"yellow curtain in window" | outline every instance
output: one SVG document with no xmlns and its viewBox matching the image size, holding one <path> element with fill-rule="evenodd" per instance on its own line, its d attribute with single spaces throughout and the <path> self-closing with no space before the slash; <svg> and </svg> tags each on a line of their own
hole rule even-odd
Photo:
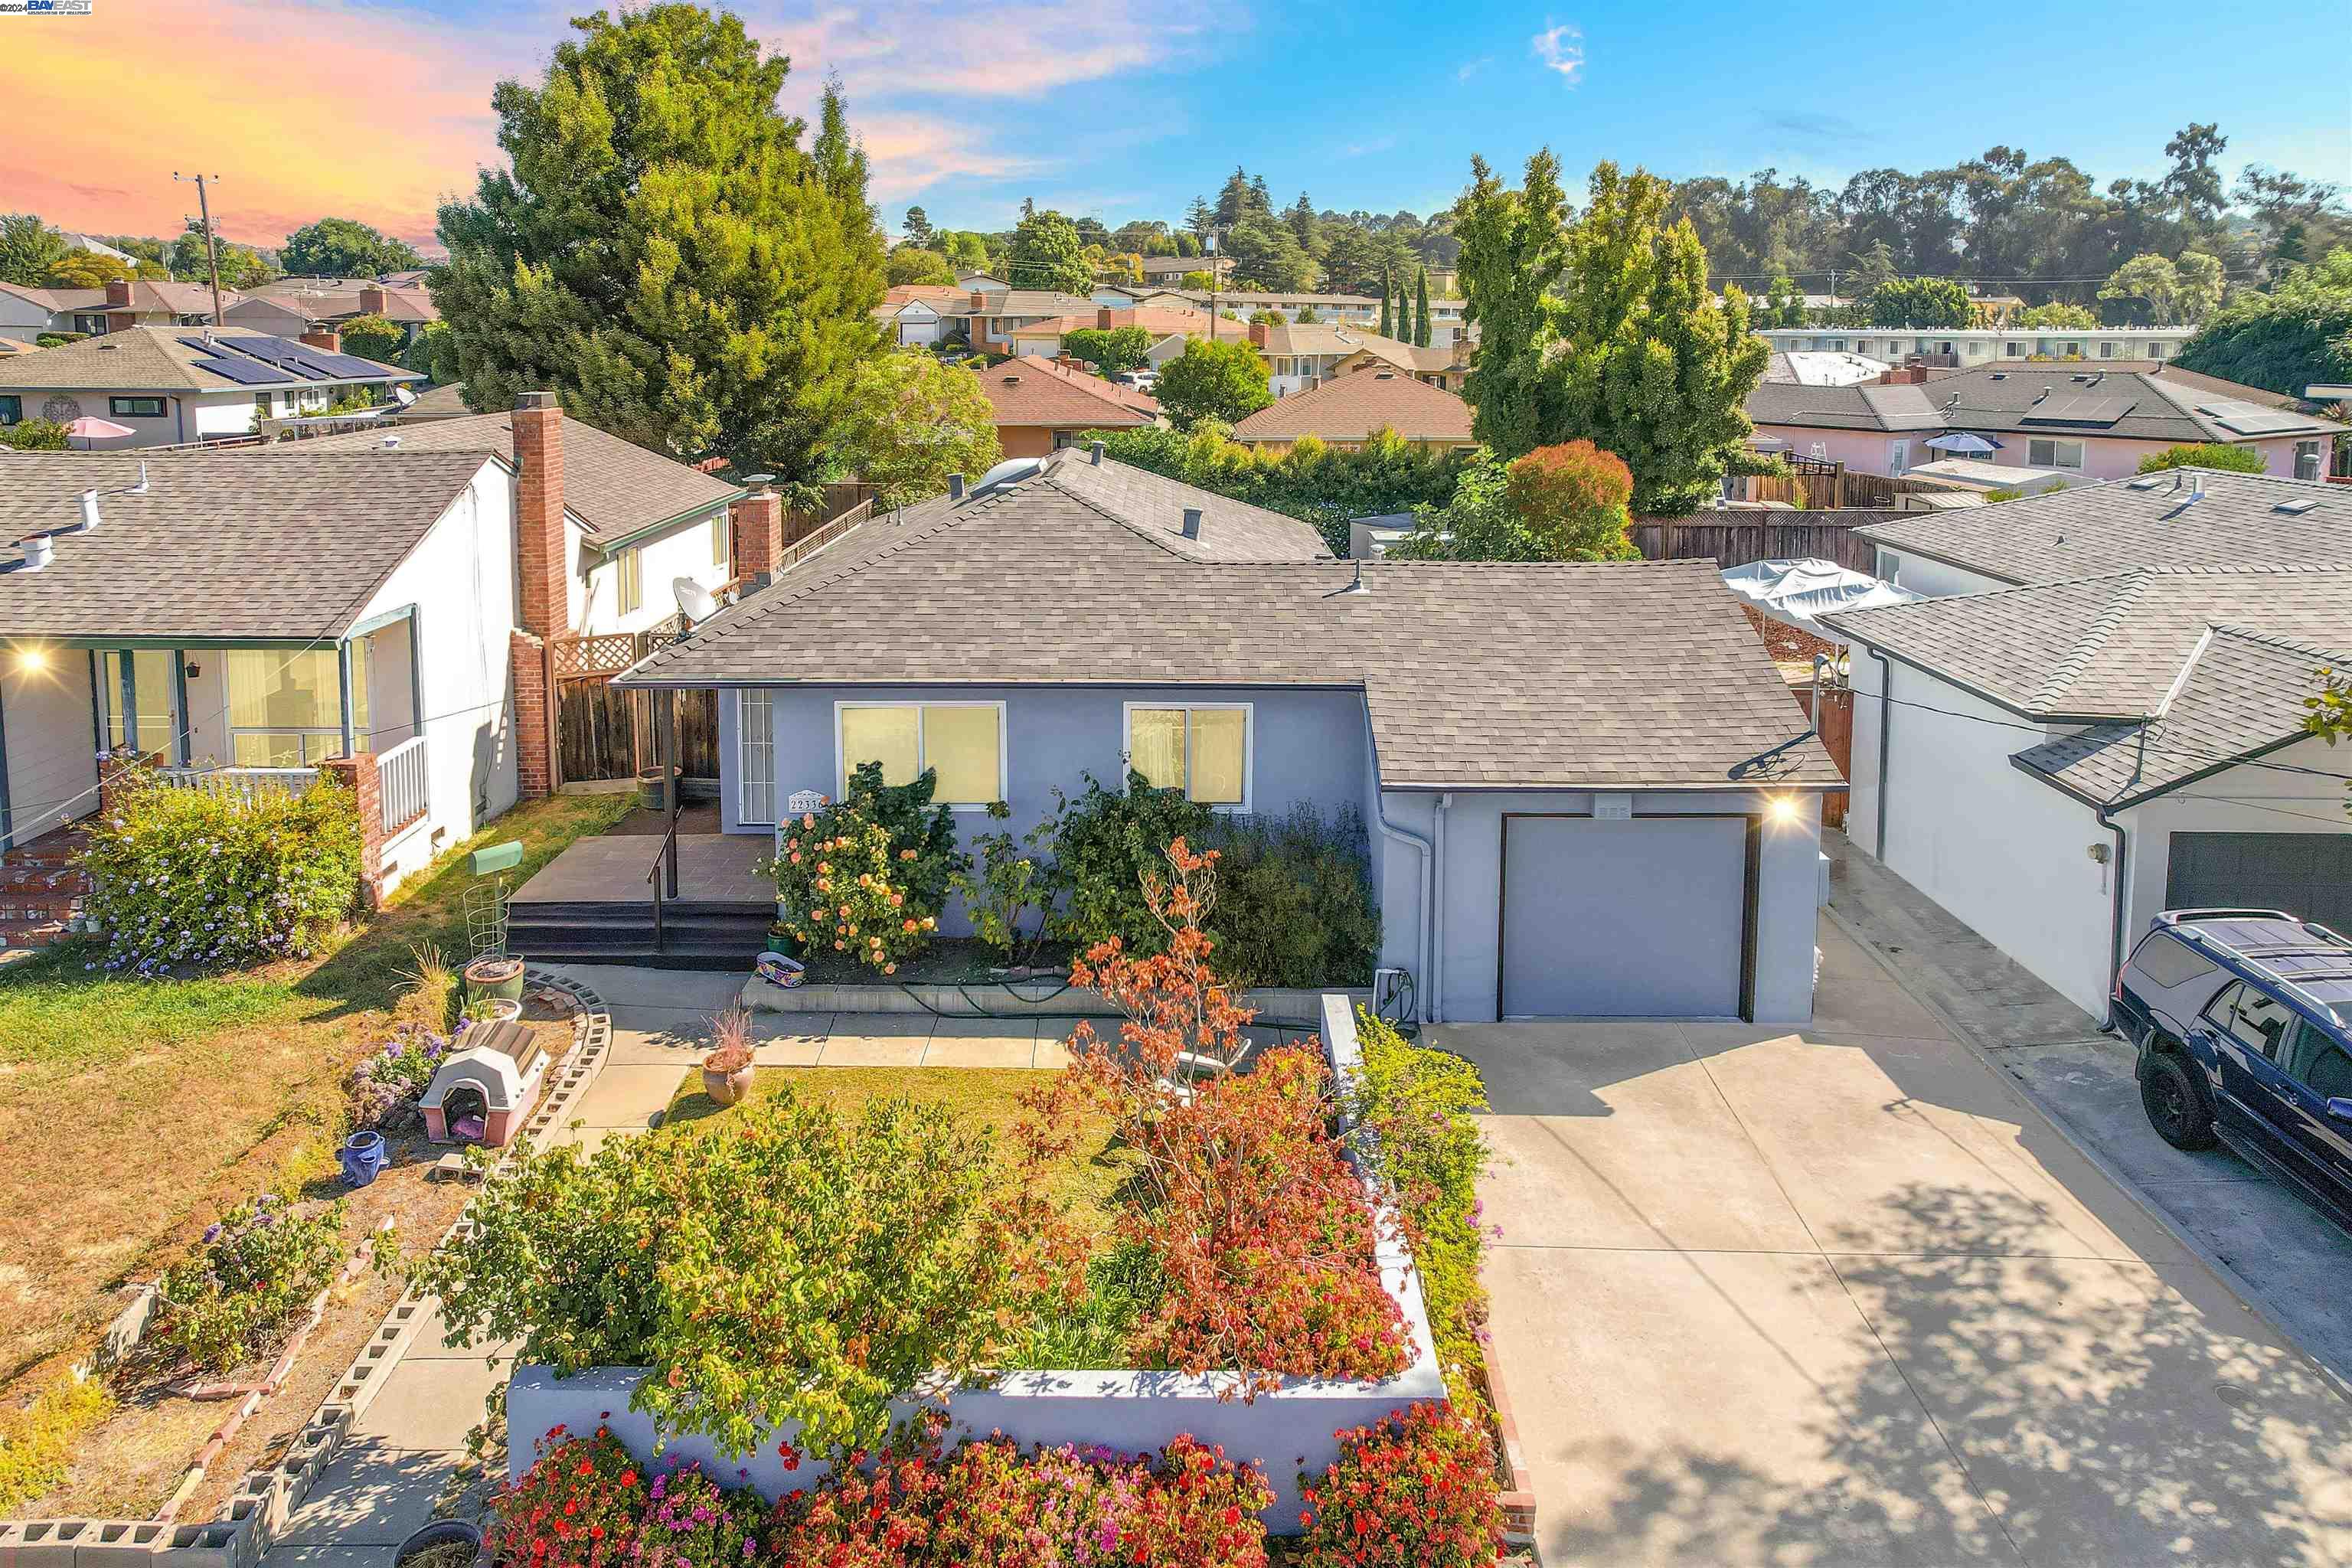
<svg viewBox="0 0 2352 1568">
<path fill-rule="evenodd" d="M 1237 709 L 1202 709 L 1191 711 L 1191 798 L 1200 803 L 1239 805 L 1244 800 L 1247 712 Z"/>
<path fill-rule="evenodd" d="M 1129 710 L 1129 767 L 1156 788 L 1184 788 L 1185 710 L 1181 709 L 1137 709 Z"/>
<path fill-rule="evenodd" d="M 845 796 L 849 774 L 862 763 L 877 760 L 883 764 L 884 783 L 898 785 L 911 782 L 919 770 L 919 710 L 912 705 L 901 707 L 846 707 L 840 710 L 842 774 L 840 793 Z"/>
<path fill-rule="evenodd" d="M 923 710 L 922 761 L 937 773 L 936 802 L 952 805 L 987 805 L 1001 796 L 999 710 L 992 706 L 928 706 Z"/>
</svg>

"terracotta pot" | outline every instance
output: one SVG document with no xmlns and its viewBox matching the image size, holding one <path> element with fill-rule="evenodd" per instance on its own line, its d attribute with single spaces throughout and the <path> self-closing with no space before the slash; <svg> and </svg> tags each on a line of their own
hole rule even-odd
<svg viewBox="0 0 2352 1568">
<path fill-rule="evenodd" d="M 749 1064 L 730 1074 L 706 1067 L 701 1070 L 705 1094 L 720 1107 L 731 1107 L 748 1096 L 753 1081 L 753 1067 Z"/>
</svg>

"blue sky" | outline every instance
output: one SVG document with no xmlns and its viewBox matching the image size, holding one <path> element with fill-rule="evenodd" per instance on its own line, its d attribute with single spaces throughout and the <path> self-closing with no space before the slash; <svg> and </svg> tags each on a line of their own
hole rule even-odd
<svg viewBox="0 0 2352 1568">
<path fill-rule="evenodd" d="M 894 226 L 911 200 L 952 227 L 1008 227 L 1023 197 L 1107 221 L 1177 216 L 1239 163 L 1264 175 L 1285 205 L 1305 188 L 1321 208 L 1434 211 L 1459 192 L 1473 152 L 1508 172 L 1542 143 L 1559 152 L 1573 185 L 1602 156 L 1677 176 L 1777 169 L 1832 183 L 1864 166 L 1945 166 L 2000 143 L 2073 156 L 2098 180 L 2160 173 L 2164 140 L 2189 120 L 2221 123 L 2229 174 L 2254 161 L 2352 185 L 2352 0 L 2287 8 L 2085 1 L 2028 10 L 1608 5 L 1552 9 L 1493 4 L 1451 12 L 1391 0 L 1276 5 L 1273 0 L 750 0 L 740 8 L 756 35 L 795 59 L 788 106 L 808 110 L 825 74 L 841 78 L 875 164 L 874 194 Z M 92 22 L 12 20 L 0 47 L 0 94 L 26 122 L 77 125 L 70 159 L 37 139 L 0 152 L 0 187 L 58 224 L 109 232 L 175 233 L 187 195 L 170 170 L 195 165 L 222 173 L 215 210 L 230 236 L 268 241 L 324 212 L 358 216 L 411 238 L 430 237 L 434 205 L 498 157 L 488 95 L 501 76 L 537 78 L 576 0 L 104 0 Z M 335 124 L 362 101 L 389 134 L 286 138 L 287 126 Z M 1983 42 L 1967 36 L 1972 16 L 1992 19 Z"/>
</svg>

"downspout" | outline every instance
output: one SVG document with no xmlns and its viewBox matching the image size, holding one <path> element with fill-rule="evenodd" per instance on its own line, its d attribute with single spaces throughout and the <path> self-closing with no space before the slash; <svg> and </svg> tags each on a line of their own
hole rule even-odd
<svg viewBox="0 0 2352 1568">
<path fill-rule="evenodd" d="M 1874 853 L 1883 865 L 1887 863 L 1887 783 L 1889 774 L 1891 709 L 1891 665 L 1883 653 L 1874 647 L 1865 645 L 1865 649 L 1881 668 L 1881 728 L 1878 742 Z"/>
<path fill-rule="evenodd" d="M 1371 795 L 1376 823 L 1383 833 L 1413 847 L 1420 857 L 1419 900 L 1420 906 L 1415 949 L 1415 984 L 1427 981 L 1431 952 L 1431 914 L 1433 902 L 1434 853 L 1429 839 L 1388 819 L 1382 794 L 1376 783 Z M 1430 1021 L 1429 1007 L 1435 1000 L 1433 987 L 1429 1003 L 1423 1005 L 1423 1016 Z"/>
<path fill-rule="evenodd" d="M 2117 1027 L 2113 995 L 2116 978 L 2123 964 L 2127 904 L 2126 881 L 2128 846 L 2126 828 L 2108 817 L 2106 806 L 2095 806 L 2095 819 L 2115 836 L 2115 847 L 2111 922 L 2111 945 L 2107 1010 L 2101 1027 L 2111 1030 Z"/>
<path fill-rule="evenodd" d="M 1439 890 L 1444 858 L 1447 814 L 1451 802 L 1451 792 L 1437 795 L 1434 806 L 1431 877 L 1433 905 L 1430 970 L 1431 1002 L 1425 1015 L 1433 1022 L 1442 1021 L 1441 1005 L 1444 923 L 1444 904 Z"/>
</svg>

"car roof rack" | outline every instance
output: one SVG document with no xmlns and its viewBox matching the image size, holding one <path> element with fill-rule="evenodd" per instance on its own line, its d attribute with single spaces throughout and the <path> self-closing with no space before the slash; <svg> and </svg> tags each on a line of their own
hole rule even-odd
<svg viewBox="0 0 2352 1568">
<path fill-rule="evenodd" d="M 2180 937 L 2245 966 L 2322 1013 L 2335 1016 L 2344 1002 L 2319 996 L 2309 985 L 2315 982 L 2352 981 L 2352 940 L 2318 922 L 2303 921 L 2283 911 L 2265 910 L 2194 910 L 2166 912 L 2158 919 Z M 2275 921 L 2305 936 L 2305 941 L 2235 944 L 2192 922 L 2224 919 Z M 2279 967 L 2279 961 L 2301 957 L 2336 962 L 2290 973 Z"/>
</svg>

